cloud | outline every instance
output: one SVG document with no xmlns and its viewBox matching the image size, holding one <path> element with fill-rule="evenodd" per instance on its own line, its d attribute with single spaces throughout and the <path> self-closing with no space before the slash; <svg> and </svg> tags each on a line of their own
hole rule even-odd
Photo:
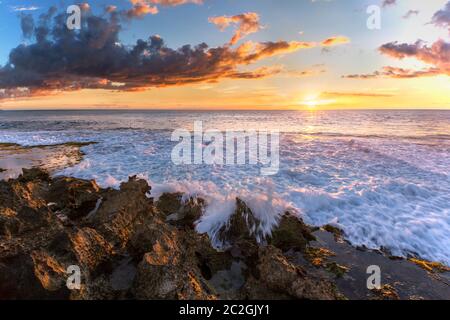
<svg viewBox="0 0 450 320">
<path fill-rule="evenodd" d="M 110 13 L 112 13 L 116 11 L 117 10 L 117 6 L 112 5 L 108 5 L 107 7 L 106 5 L 105 12 Z"/>
<path fill-rule="evenodd" d="M 159 11 L 157 7 L 156 6 L 152 6 L 148 1 L 144 0 L 130 0 L 131 4 L 132 3 L 133 7 L 125 12 L 125 15 L 129 18 L 140 17 L 144 16 L 148 14 L 157 14 Z"/>
<path fill-rule="evenodd" d="M 417 10 L 409 10 L 403 17 L 404 19 L 408 19 L 414 15 L 418 15 L 419 13 L 419 11 Z"/>
<path fill-rule="evenodd" d="M 22 13 L 21 16 L 21 28 L 24 38 L 29 38 L 33 35 L 34 27 L 34 20 L 32 15 L 30 14 L 26 14 Z"/>
<path fill-rule="evenodd" d="M 172 7 L 190 3 L 195 4 L 203 4 L 203 0 L 129 0 L 132 5 L 132 8 L 121 13 L 129 18 L 142 17 L 146 15 L 150 14 L 154 15 L 159 13 L 158 5 L 165 7 Z"/>
<path fill-rule="evenodd" d="M 436 68 L 442 70 L 442 73 L 450 74 L 450 43 L 443 40 L 439 40 L 435 42 L 429 47 L 420 40 L 413 44 L 393 42 L 382 45 L 379 49 L 381 53 L 397 59 L 414 58 L 427 64 L 433 65 Z"/>
<path fill-rule="evenodd" d="M 397 4 L 397 1 L 395 0 L 383 0 L 382 6 L 384 7 L 393 6 Z"/>
<path fill-rule="evenodd" d="M 444 8 L 438 11 L 433 15 L 431 23 L 439 27 L 448 28 L 450 34 L 450 2 L 449 0 Z"/>
<path fill-rule="evenodd" d="M 152 36 L 147 40 L 138 40 L 135 45 L 129 46 L 121 43 L 119 37 L 122 13 L 114 11 L 102 18 L 91 13 L 83 15 L 81 31 L 70 31 L 65 26 L 66 13 L 57 14 L 53 7 L 36 21 L 29 21 L 24 25 L 33 25 L 31 35 L 34 40 L 32 44 L 22 44 L 11 50 L 8 63 L 0 69 L 0 97 L 5 98 L 9 97 L 41 95 L 80 89 L 102 89 L 118 91 L 137 91 L 155 87 L 171 86 L 205 82 L 216 82 L 226 78 L 251 79 L 266 77 L 280 72 L 280 68 L 260 68 L 249 70 L 251 65 L 263 59 L 320 46 L 320 42 L 280 41 L 270 42 L 246 42 L 233 49 L 228 44 L 212 48 L 203 42 L 195 46 L 187 45 L 174 49 L 167 47 L 160 36 Z M 22 16 L 22 20 L 30 18 Z"/>
<path fill-rule="evenodd" d="M 217 26 L 222 32 L 231 25 L 236 25 L 236 30 L 230 42 L 231 46 L 235 44 L 240 40 L 250 34 L 258 32 L 262 27 L 260 24 L 260 18 L 258 14 L 254 12 L 250 12 L 232 16 L 221 16 L 211 17 L 207 20 Z"/>
<path fill-rule="evenodd" d="M 436 68 L 429 68 L 421 70 L 414 70 L 395 67 L 389 66 L 384 66 L 381 71 L 376 71 L 372 73 L 368 74 L 358 74 L 346 75 L 342 78 L 355 79 L 370 79 L 386 77 L 388 78 L 407 79 L 434 76 L 441 75 L 442 71 Z"/>
<path fill-rule="evenodd" d="M 291 77 L 305 77 L 316 76 L 322 74 L 326 72 L 326 69 L 316 69 L 313 68 L 309 69 L 302 70 L 296 71 L 291 71 L 286 73 Z"/>
<path fill-rule="evenodd" d="M 91 7 L 90 7 L 89 3 L 82 3 L 78 4 L 78 5 L 82 11 L 86 11 L 84 12 L 90 11 Z"/>
<path fill-rule="evenodd" d="M 326 98 L 330 98 L 349 97 L 358 97 L 369 98 L 391 97 L 395 96 L 392 94 L 380 93 L 360 92 L 324 92 L 319 96 Z"/>
<path fill-rule="evenodd" d="M 321 45 L 324 47 L 328 47 L 335 46 L 337 45 L 350 43 L 350 39 L 344 36 L 334 36 L 336 37 L 331 37 L 321 42 Z"/>
<path fill-rule="evenodd" d="M 147 2 L 148 2 L 155 5 L 170 6 L 178 6 L 180 5 L 192 3 L 193 4 L 203 4 L 204 1 L 202 0 L 147 0 Z"/>
<path fill-rule="evenodd" d="M 11 9 L 12 10 L 16 12 L 33 11 L 35 11 L 39 9 L 39 7 L 35 6 L 12 6 Z"/>
<path fill-rule="evenodd" d="M 450 75 L 450 42 L 440 39 L 430 46 L 420 39 L 411 44 L 405 43 L 400 43 L 397 41 L 387 43 L 379 47 L 379 52 L 382 54 L 398 60 L 402 60 L 408 58 L 414 59 L 430 66 L 418 70 L 401 68 L 392 66 L 386 66 L 381 70 L 366 74 L 354 74 L 342 76 L 343 78 L 358 79 L 370 79 L 383 77 L 398 78 L 413 78 L 434 76 L 443 75 Z M 448 27 L 450 14 L 450 0 L 446 5 L 444 9 L 437 11 L 432 18 L 432 23 L 439 27 Z"/>
</svg>

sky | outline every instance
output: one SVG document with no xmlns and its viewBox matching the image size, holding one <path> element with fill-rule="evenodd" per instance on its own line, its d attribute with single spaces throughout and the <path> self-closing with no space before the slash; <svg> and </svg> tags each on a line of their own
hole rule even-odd
<svg viewBox="0 0 450 320">
<path fill-rule="evenodd" d="M 19 109 L 138 108 L 163 109 L 450 109 L 450 1 L 446 0 L 134 0 L 100 0 L 85 2 L 39 0 L 35 1 L 0 0 L 0 109 Z M 78 4 L 81 12 L 80 30 L 69 30 L 66 25 L 68 5 Z M 380 9 L 380 28 L 368 28 L 367 20 L 376 17 L 366 11 L 370 5 Z"/>
</svg>

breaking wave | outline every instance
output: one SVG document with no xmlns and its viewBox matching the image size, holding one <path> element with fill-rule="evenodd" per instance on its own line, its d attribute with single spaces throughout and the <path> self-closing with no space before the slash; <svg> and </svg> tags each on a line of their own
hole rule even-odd
<svg viewBox="0 0 450 320">
<path fill-rule="evenodd" d="M 56 174 L 95 179 L 103 187 L 116 187 L 131 175 L 137 175 L 148 180 L 152 187 L 151 196 L 157 198 L 165 192 L 183 192 L 186 197 L 199 197 L 205 199 L 207 204 L 203 215 L 197 225 L 198 232 L 207 232 L 215 241 L 217 232 L 228 220 L 235 209 L 237 197 L 242 198 L 261 222 L 259 234 L 268 236 L 282 213 L 288 210 L 296 213 L 308 223 L 314 225 L 332 224 L 343 229 L 347 240 L 354 245 L 375 249 L 383 248 L 398 256 L 412 255 L 450 265 L 450 113 L 394 113 L 387 119 L 380 113 L 350 112 L 323 114 L 311 120 L 295 113 L 204 113 L 200 115 L 165 113 L 110 114 L 102 121 L 95 112 L 92 117 L 59 114 L 49 121 L 57 124 L 47 126 L 45 132 L 39 123 L 42 119 L 37 115 L 31 116 L 31 124 L 16 126 L 8 123 L 8 117 L 1 118 L 0 141 L 29 145 L 56 144 L 75 141 L 80 142 L 97 141 L 95 145 L 83 146 L 84 160 L 74 166 L 61 170 Z M 258 166 L 210 166 L 204 165 L 178 166 L 171 164 L 170 155 L 174 143 L 170 142 L 171 131 L 168 127 L 188 122 L 196 117 L 202 117 L 220 129 L 237 122 L 244 128 L 273 127 L 275 123 L 284 128 L 280 143 L 280 170 L 276 176 L 260 178 Z M 155 118 L 164 123 L 159 125 Z"/>
</svg>

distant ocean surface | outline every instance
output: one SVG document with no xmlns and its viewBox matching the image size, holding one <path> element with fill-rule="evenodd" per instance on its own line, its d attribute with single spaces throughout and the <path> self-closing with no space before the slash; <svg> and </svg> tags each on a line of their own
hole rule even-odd
<svg viewBox="0 0 450 320">
<path fill-rule="evenodd" d="M 189 111 L 0 111 L 0 143 L 16 143 L 29 146 L 94 141 L 98 143 L 81 148 L 86 158 L 77 165 L 63 170 L 57 174 L 97 180 L 100 185 L 116 187 L 131 175 L 138 175 L 151 182 L 153 195 L 157 196 L 166 191 L 183 191 L 190 195 L 204 197 L 208 204 L 205 214 L 196 228 L 202 232 L 207 231 L 214 238 L 215 231 L 226 221 L 233 210 L 236 196 L 242 197 L 262 220 L 264 232 L 268 232 L 279 216 L 286 209 L 294 210 L 308 223 L 320 226 L 329 223 L 341 227 L 352 244 L 375 249 L 387 248 L 395 255 L 404 256 L 411 254 L 450 265 L 450 111 Z M 192 129 L 194 121 L 203 120 L 204 129 L 212 128 L 220 130 L 280 130 L 280 170 L 275 176 L 261 177 L 258 165 L 224 166 L 192 165 L 176 166 L 171 161 L 171 152 L 176 143 L 169 141 L 173 130 L 180 128 Z"/>
</svg>

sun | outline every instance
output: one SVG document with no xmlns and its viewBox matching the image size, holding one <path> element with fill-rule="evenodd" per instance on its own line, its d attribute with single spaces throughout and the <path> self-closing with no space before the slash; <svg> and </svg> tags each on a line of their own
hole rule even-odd
<svg viewBox="0 0 450 320">
<path fill-rule="evenodd" d="M 312 101 L 305 101 L 304 104 L 306 106 L 309 108 L 313 109 L 317 107 L 318 103 L 318 101 L 314 100 L 310 100 Z"/>
<path fill-rule="evenodd" d="M 313 109 L 317 107 L 319 103 L 318 99 L 317 101 L 318 95 L 316 94 L 310 94 L 306 96 L 305 96 L 304 100 L 300 101 L 300 104 L 310 109 Z"/>
<path fill-rule="evenodd" d="M 298 103 L 301 105 L 309 109 L 315 109 L 319 106 L 323 106 L 331 104 L 335 102 L 334 100 L 330 100 L 320 99 L 320 95 L 316 94 L 311 94 L 306 96 L 303 100 Z"/>
</svg>

